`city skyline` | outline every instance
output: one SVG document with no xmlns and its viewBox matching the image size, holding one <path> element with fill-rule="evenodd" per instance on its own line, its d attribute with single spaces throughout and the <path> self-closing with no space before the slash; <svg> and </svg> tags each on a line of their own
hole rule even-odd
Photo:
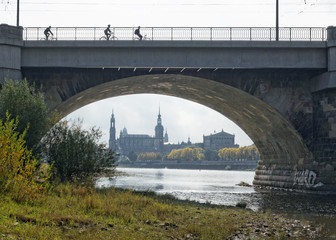
<svg viewBox="0 0 336 240">
<path fill-rule="evenodd" d="M 105 135 L 101 138 L 104 142 L 108 143 L 109 132 L 111 115 L 113 110 L 116 121 L 116 138 L 125 126 L 129 134 L 146 134 L 153 136 L 159 110 L 160 109 L 164 131 L 168 130 L 169 142 L 177 143 L 182 141 L 187 142 L 189 136 L 192 143 L 203 142 L 203 135 L 209 135 L 215 132 L 219 132 L 223 130 L 228 133 L 235 135 L 235 142 L 242 146 L 247 146 L 253 144 L 252 140 L 238 126 L 221 114 L 203 105 L 175 97 L 153 94 L 137 94 L 135 95 L 123 96 L 107 99 L 96 103 L 90 104 L 74 112 L 65 118 L 69 120 L 72 119 L 83 118 L 83 127 L 88 128 L 98 122 L 101 124 L 95 126 L 100 128 Z M 105 119 L 105 121 L 98 120 Z"/>
</svg>

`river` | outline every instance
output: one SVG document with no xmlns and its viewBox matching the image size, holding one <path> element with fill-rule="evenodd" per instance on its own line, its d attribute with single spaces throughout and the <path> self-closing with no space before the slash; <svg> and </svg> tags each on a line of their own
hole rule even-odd
<svg viewBox="0 0 336 240">
<path fill-rule="evenodd" d="M 113 179 L 106 178 L 102 178 L 97 181 L 97 187 L 113 187 L 125 189 L 131 189 L 143 191 L 153 191 L 159 194 L 169 194 L 174 196 L 179 199 L 197 201 L 203 203 L 210 203 L 218 205 L 222 205 L 233 206 L 242 201 L 247 202 L 247 207 L 255 211 L 265 211 L 269 210 L 303 220 L 309 220 L 319 224 L 323 224 L 330 233 L 331 238 L 336 238 L 336 195 L 331 196 L 316 194 L 308 194 L 279 191 L 268 191 L 260 192 L 251 187 L 237 186 L 241 181 L 252 184 L 254 172 L 250 171 L 232 171 L 200 170 L 160 169 L 130 168 L 118 168 L 118 170 L 126 173 L 126 175 L 117 177 Z"/>
</svg>

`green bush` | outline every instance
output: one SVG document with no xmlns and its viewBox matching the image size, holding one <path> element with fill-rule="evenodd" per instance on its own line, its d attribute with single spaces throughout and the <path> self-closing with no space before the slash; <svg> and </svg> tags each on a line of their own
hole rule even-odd
<svg viewBox="0 0 336 240">
<path fill-rule="evenodd" d="M 52 128 L 41 141 L 42 152 L 48 163 L 52 164 L 53 168 L 53 173 L 52 178 L 54 181 L 67 182 L 87 183 L 92 184 L 95 177 L 114 171 L 115 167 L 114 154 L 112 150 L 106 148 L 105 144 L 98 143 L 102 134 L 100 130 L 93 128 L 89 130 L 82 130 L 80 121 L 71 124 L 67 121 L 61 121 Z"/>
<path fill-rule="evenodd" d="M 6 118 L 6 111 L 10 114 L 13 119 L 18 119 L 17 131 L 22 134 L 26 129 L 25 139 L 28 149 L 36 151 L 35 148 L 43 136 L 52 125 L 49 117 L 48 119 L 48 109 L 44 101 L 44 97 L 41 90 L 35 89 L 35 86 L 31 86 L 26 80 L 18 81 L 6 80 L 0 91 L 0 119 L 5 122 Z"/>
</svg>

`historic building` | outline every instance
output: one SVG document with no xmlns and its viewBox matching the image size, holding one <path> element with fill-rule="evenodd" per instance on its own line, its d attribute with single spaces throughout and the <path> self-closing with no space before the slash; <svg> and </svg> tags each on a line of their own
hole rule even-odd
<svg viewBox="0 0 336 240">
<path fill-rule="evenodd" d="M 110 122 L 110 133 L 109 148 L 114 150 L 119 153 L 126 156 L 129 152 L 133 151 L 138 154 L 148 152 L 157 152 L 164 153 L 164 142 L 168 142 L 168 136 L 167 129 L 164 136 L 164 128 L 162 124 L 161 113 L 160 115 L 160 108 L 157 120 L 157 124 L 155 127 L 155 135 L 153 136 L 148 135 L 144 134 L 128 134 L 126 127 L 121 131 L 118 139 L 116 139 L 116 134 L 115 119 L 113 111 Z"/>
<path fill-rule="evenodd" d="M 237 148 L 240 146 L 236 144 L 235 143 L 235 135 L 230 134 L 225 132 L 222 130 L 221 132 L 208 135 L 209 136 L 203 136 L 203 148 L 206 149 L 218 150 L 224 148 Z"/>
<path fill-rule="evenodd" d="M 179 149 L 193 145 L 206 149 L 218 150 L 222 148 L 233 148 L 240 147 L 234 143 L 235 139 L 235 135 L 230 134 L 223 131 L 217 133 L 211 134 L 208 136 L 203 136 L 203 143 L 191 143 L 190 139 L 189 137 L 187 142 L 183 142 L 176 144 L 168 143 L 168 137 L 167 128 L 164 135 L 164 128 L 162 124 L 162 120 L 160 112 L 160 108 L 157 119 L 157 123 L 154 129 L 154 136 L 143 134 L 129 134 L 125 127 L 120 133 L 119 138 L 116 138 L 116 129 L 114 112 L 112 110 L 112 115 L 110 121 L 110 131 L 109 148 L 117 152 L 122 155 L 128 155 L 128 153 L 133 151 L 138 154 L 148 152 L 157 152 L 162 154 L 166 154 L 170 153 L 174 149 Z"/>
</svg>

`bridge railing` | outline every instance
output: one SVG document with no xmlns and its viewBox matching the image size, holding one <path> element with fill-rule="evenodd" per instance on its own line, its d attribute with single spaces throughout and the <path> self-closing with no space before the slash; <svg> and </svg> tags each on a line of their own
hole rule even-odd
<svg viewBox="0 0 336 240">
<path fill-rule="evenodd" d="M 142 35 L 147 37 L 150 40 L 170 40 L 174 41 L 185 40 L 224 41 L 274 41 L 276 36 L 276 29 L 269 27 L 186 27 L 143 27 L 140 29 Z M 327 33 L 326 28 L 318 27 L 286 27 L 282 28 L 279 28 L 279 41 L 326 41 L 327 37 Z M 105 27 L 56 27 L 51 29 L 54 34 L 54 37 L 58 40 L 99 40 L 104 34 Z M 135 40 L 136 38 L 134 32 L 136 28 L 128 27 L 113 27 L 111 30 L 116 38 L 110 40 Z M 41 27 L 26 27 L 23 32 L 23 40 L 29 41 L 32 40 L 41 40 L 45 37 L 44 32 L 45 28 Z"/>
</svg>

